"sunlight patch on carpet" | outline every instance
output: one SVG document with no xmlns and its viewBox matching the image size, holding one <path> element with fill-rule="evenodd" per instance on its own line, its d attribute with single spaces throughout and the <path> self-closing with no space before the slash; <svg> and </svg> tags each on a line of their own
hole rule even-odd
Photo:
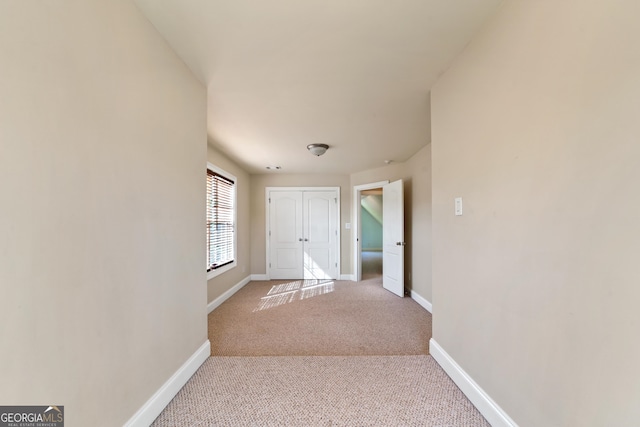
<svg viewBox="0 0 640 427">
<path fill-rule="evenodd" d="M 311 280 L 298 280 L 272 286 L 267 295 L 261 298 L 259 304 L 252 312 L 256 312 L 303 300 L 317 296 L 330 293 L 335 290 L 334 281 L 320 280 L 315 279 Z"/>
</svg>

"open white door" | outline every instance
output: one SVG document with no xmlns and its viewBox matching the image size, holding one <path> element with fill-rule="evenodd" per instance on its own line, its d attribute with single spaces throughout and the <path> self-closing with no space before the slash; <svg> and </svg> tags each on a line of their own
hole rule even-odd
<svg viewBox="0 0 640 427">
<path fill-rule="evenodd" d="M 383 287 L 393 293 L 401 297 L 404 297 L 404 225 L 403 190 L 403 181 L 399 180 L 383 186 Z"/>
</svg>

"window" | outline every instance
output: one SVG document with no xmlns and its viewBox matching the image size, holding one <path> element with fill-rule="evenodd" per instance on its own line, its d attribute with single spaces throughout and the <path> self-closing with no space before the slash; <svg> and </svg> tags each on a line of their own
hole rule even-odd
<svg viewBox="0 0 640 427">
<path fill-rule="evenodd" d="M 236 178 L 208 163 L 207 172 L 207 211 L 206 215 L 207 249 L 207 270 L 209 279 L 235 266 L 236 262 L 236 240 L 235 231 L 236 211 L 235 207 L 236 195 Z"/>
</svg>

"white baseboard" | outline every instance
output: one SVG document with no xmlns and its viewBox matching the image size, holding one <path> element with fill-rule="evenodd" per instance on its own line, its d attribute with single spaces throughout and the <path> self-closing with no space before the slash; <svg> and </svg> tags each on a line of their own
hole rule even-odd
<svg viewBox="0 0 640 427">
<path fill-rule="evenodd" d="M 507 414 L 455 361 L 432 337 L 431 339 L 429 349 L 430 354 L 479 411 L 485 417 L 492 427 L 517 427 L 517 425 Z"/>
<path fill-rule="evenodd" d="M 355 281 L 355 275 L 351 274 L 342 274 L 339 276 L 339 280 L 354 281 Z"/>
<path fill-rule="evenodd" d="M 414 291 L 412 289 L 411 294 L 411 298 L 415 301 L 421 306 L 429 312 L 432 313 L 432 303 L 430 302 Z"/>
<path fill-rule="evenodd" d="M 208 313 L 210 313 L 224 302 L 244 286 L 252 280 L 250 275 L 248 276 L 241 281 L 225 292 L 217 298 L 212 301 L 207 305 Z"/>
<path fill-rule="evenodd" d="M 158 416 L 210 355 L 211 349 L 209 340 L 206 340 L 196 352 L 166 381 L 160 388 L 126 423 L 124 427 L 148 427 Z"/>
</svg>

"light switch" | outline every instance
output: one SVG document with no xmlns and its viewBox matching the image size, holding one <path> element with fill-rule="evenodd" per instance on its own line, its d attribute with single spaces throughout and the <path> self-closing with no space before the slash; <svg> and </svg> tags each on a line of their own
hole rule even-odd
<svg viewBox="0 0 640 427">
<path fill-rule="evenodd" d="M 351 229 L 351 223 L 345 223 L 345 229 Z"/>
<path fill-rule="evenodd" d="M 462 197 L 458 197 L 456 198 L 455 199 L 455 215 L 458 216 L 462 216 L 463 212 Z"/>
</svg>

